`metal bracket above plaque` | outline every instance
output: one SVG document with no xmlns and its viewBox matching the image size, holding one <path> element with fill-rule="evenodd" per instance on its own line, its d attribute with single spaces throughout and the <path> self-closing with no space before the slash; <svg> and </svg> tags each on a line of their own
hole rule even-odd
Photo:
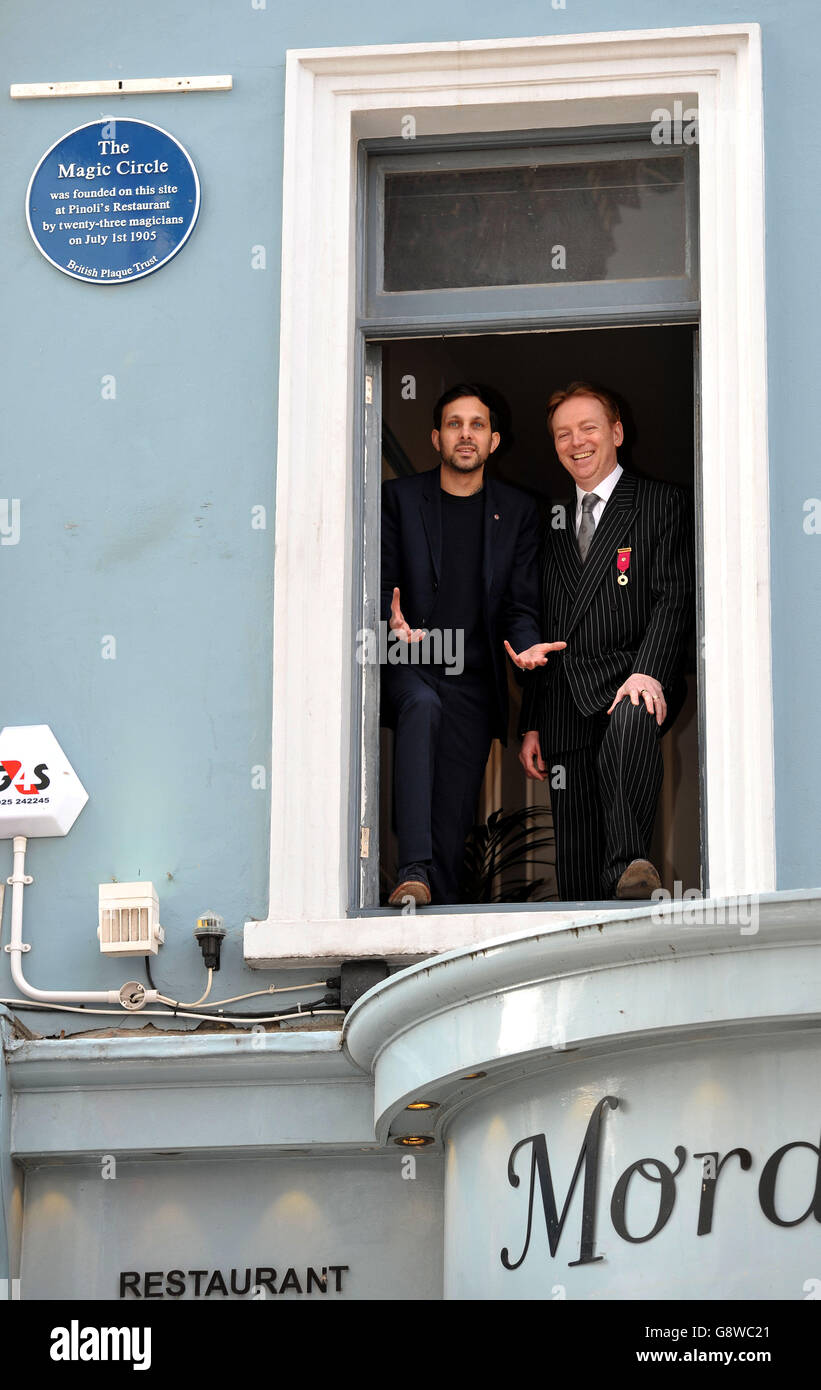
<svg viewBox="0 0 821 1390">
<path fill-rule="evenodd" d="M 128 79 L 116 79 L 10 84 L 10 95 L 11 99 L 24 99 L 93 96 L 161 94 L 167 93 L 225 91 L 232 91 L 232 75 L 217 75 L 213 76 Z"/>
</svg>

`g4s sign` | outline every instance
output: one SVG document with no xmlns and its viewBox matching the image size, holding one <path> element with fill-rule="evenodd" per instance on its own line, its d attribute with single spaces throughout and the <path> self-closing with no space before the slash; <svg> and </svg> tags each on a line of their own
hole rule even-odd
<svg viewBox="0 0 821 1390">
<path fill-rule="evenodd" d="M 0 840 L 21 836 L 38 838 L 66 835 L 89 798 L 49 725 L 8 725 L 0 729 Z"/>
<path fill-rule="evenodd" d="M 34 777 L 40 780 L 32 781 L 27 787 L 24 776 L 19 783 L 14 781 L 21 772 L 22 762 L 11 759 L 5 759 L 0 762 L 0 795 L 14 783 L 15 790 L 22 795 L 33 796 L 42 791 L 50 785 L 50 779 L 47 773 L 47 764 L 43 762 L 34 767 Z"/>
</svg>

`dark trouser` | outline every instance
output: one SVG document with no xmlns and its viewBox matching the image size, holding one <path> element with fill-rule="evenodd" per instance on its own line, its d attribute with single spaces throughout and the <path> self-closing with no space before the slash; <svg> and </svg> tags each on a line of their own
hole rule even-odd
<svg viewBox="0 0 821 1390">
<path fill-rule="evenodd" d="M 397 666 L 390 669 L 389 691 L 396 715 L 394 775 L 394 795 L 399 867 L 418 862 L 430 862 L 431 900 L 442 903 L 458 903 L 466 836 L 474 822 L 478 797 L 490 749 L 496 697 L 489 680 L 466 673 L 459 676 L 440 675 L 426 667 Z"/>
<path fill-rule="evenodd" d="M 564 768 L 565 787 L 552 785 L 561 780 L 554 769 L 550 771 L 551 801 L 556 842 L 558 892 L 560 900 L 611 898 L 619 878 L 633 858 L 647 858 L 663 772 L 658 725 L 642 701 L 637 707 L 625 696 L 611 715 L 595 717 L 595 735 L 589 747 L 551 754 L 546 760 L 549 769 Z"/>
</svg>

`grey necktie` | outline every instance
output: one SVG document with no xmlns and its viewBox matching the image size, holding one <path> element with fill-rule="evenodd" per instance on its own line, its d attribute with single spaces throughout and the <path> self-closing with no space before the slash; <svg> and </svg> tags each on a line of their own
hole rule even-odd
<svg viewBox="0 0 821 1390">
<path fill-rule="evenodd" d="M 584 495 L 582 499 L 582 515 L 577 536 L 577 542 L 580 555 L 583 564 L 585 563 L 595 530 L 595 523 L 593 517 L 593 509 L 600 500 L 595 491 Z"/>
</svg>

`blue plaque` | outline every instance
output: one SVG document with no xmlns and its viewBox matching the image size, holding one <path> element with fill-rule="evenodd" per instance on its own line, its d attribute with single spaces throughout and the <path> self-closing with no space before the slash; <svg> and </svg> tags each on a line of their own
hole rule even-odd
<svg viewBox="0 0 821 1390">
<path fill-rule="evenodd" d="M 120 284 L 152 274 L 176 255 L 191 234 L 200 210 L 200 185 L 191 157 L 173 136 L 157 126 L 140 120 L 111 118 L 81 126 L 59 139 L 43 156 L 32 175 L 26 195 L 26 219 L 35 244 L 52 265 L 72 277 L 93 284 Z"/>
</svg>

